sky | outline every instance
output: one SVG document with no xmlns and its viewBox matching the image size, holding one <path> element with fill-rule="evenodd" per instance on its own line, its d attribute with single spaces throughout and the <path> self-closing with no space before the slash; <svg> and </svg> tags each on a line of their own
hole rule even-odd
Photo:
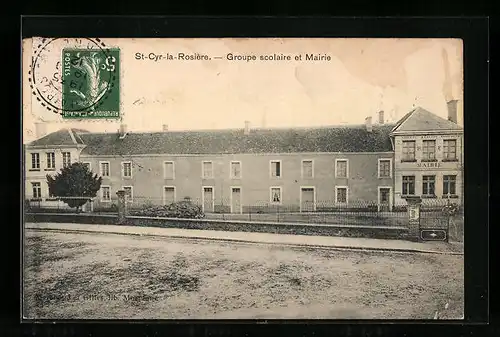
<svg viewBox="0 0 500 337">
<path fill-rule="evenodd" d="M 444 118 L 448 117 L 446 101 L 453 99 L 463 100 L 462 40 L 453 39 L 102 39 L 107 46 L 120 48 L 120 82 L 122 119 L 118 121 L 65 121 L 58 115 L 45 109 L 31 94 L 28 85 L 28 64 L 32 57 L 31 40 L 26 40 L 23 46 L 23 132 L 25 143 L 36 138 L 35 123 L 43 123 L 46 132 L 52 132 L 64 127 L 77 127 L 93 132 L 115 132 L 122 122 L 131 131 L 162 131 L 162 125 L 167 124 L 169 130 L 243 128 L 246 120 L 253 127 L 300 127 L 363 123 L 367 116 L 372 116 L 375 122 L 378 110 L 384 110 L 386 122 L 394 122 L 416 106 L 420 106 Z M 201 53 L 213 58 L 208 61 L 167 60 L 157 61 L 135 59 L 136 53 L 155 54 Z M 262 55 L 283 54 L 292 56 L 290 61 L 231 61 L 226 59 L 228 52 L 237 55 Z M 328 55 L 331 61 L 305 61 L 304 54 Z M 58 60 L 62 54 L 55 40 L 52 59 Z M 296 55 L 302 55 L 302 60 L 296 61 Z"/>
</svg>

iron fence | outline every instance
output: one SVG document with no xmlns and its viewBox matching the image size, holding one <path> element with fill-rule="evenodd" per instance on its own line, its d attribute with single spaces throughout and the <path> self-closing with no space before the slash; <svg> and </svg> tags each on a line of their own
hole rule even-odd
<svg viewBox="0 0 500 337">
<path fill-rule="evenodd" d="M 319 200 L 312 203 L 301 203 L 299 199 L 296 203 L 272 203 L 268 201 L 258 201 L 250 205 L 237 202 L 228 198 L 219 198 L 210 200 L 186 198 L 176 201 L 185 201 L 198 208 L 203 217 L 207 219 L 261 222 L 282 222 L 347 225 L 352 226 L 375 226 L 404 227 L 408 225 L 407 205 L 405 201 L 394 204 L 383 204 L 371 201 L 357 200 L 346 203 L 340 203 L 329 200 Z M 433 225 L 440 227 L 463 216 L 463 208 L 449 199 L 424 199 L 421 206 L 421 222 L 426 228 Z M 32 199 L 26 200 L 25 211 L 32 212 L 41 212 L 76 213 L 76 209 L 69 206 L 63 198 L 48 198 L 44 199 Z M 156 210 L 171 204 L 173 200 L 143 196 L 135 196 L 126 199 L 127 208 L 130 215 L 144 214 L 144 210 L 152 209 L 148 214 L 154 214 Z M 109 200 L 103 201 L 98 198 L 90 198 L 78 212 L 105 214 L 116 214 L 118 210 L 118 198 L 114 196 Z M 455 213 L 450 216 L 445 209 L 451 205 L 456 205 Z M 76 196 L 74 199 L 83 199 Z"/>
</svg>

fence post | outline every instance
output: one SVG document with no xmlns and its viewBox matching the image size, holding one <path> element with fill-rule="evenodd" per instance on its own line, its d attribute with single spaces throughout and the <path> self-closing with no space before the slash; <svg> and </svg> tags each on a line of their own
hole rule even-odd
<svg viewBox="0 0 500 337">
<path fill-rule="evenodd" d="M 409 227 L 409 235 L 412 240 L 418 241 L 420 237 L 420 210 L 422 199 L 418 197 L 407 197 L 406 199 L 408 206 L 407 215 L 408 213 Z"/>
<path fill-rule="evenodd" d="M 117 205 L 118 209 L 118 224 L 125 224 L 126 212 L 125 192 L 124 190 L 120 190 L 115 193 L 118 197 L 118 201 Z"/>
<path fill-rule="evenodd" d="M 277 206 L 277 222 L 280 222 L 279 211 L 280 211 L 279 204 Z"/>
</svg>

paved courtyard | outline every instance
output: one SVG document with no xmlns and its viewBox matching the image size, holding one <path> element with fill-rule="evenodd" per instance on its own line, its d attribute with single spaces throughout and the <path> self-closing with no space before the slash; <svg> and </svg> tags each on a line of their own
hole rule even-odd
<svg viewBox="0 0 500 337">
<path fill-rule="evenodd" d="M 443 319 L 459 319 L 463 311 L 463 256 L 456 255 L 348 251 L 284 247 L 241 243 L 215 242 L 163 237 L 148 237 L 95 233 L 61 233 L 26 229 L 25 234 L 24 312 L 25 318 L 52 319 L 239 319 L 308 318 L 333 319 L 424 319 L 436 317 Z"/>
</svg>

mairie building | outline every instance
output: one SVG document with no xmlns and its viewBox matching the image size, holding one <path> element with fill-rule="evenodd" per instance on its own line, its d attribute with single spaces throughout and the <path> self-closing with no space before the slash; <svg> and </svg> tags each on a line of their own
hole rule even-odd
<svg viewBox="0 0 500 337">
<path fill-rule="evenodd" d="M 363 202 L 375 204 L 378 210 L 387 211 L 404 202 L 407 196 L 420 196 L 423 200 L 452 199 L 461 204 L 463 198 L 463 128 L 457 124 L 455 102 L 449 102 L 449 119 L 444 119 L 420 107 L 415 108 L 394 124 L 385 122 L 383 112 L 379 112 L 374 123 L 368 116 L 363 124 L 326 127 L 266 129 L 251 128 L 247 121 L 242 129 L 194 131 L 170 131 L 166 128 L 159 132 L 128 132 L 124 125 L 115 133 L 92 133 L 85 130 L 70 128 L 44 135 L 25 146 L 25 198 L 43 203 L 55 200 L 49 194 L 46 175 L 58 172 L 62 167 L 77 161 L 84 163 L 95 173 L 102 177 L 101 189 L 93 202 L 93 208 L 105 208 L 117 203 L 116 191 L 124 189 L 131 207 L 146 204 L 167 204 L 188 198 L 202 206 L 205 212 L 226 212 L 237 213 L 281 207 L 289 211 L 306 212 L 327 210 Z"/>
</svg>

